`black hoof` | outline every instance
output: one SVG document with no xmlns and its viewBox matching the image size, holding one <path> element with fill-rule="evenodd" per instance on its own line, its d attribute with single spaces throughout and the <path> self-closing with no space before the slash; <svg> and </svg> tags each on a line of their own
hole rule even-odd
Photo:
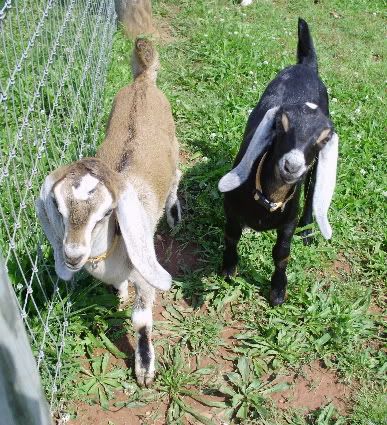
<svg viewBox="0 0 387 425">
<path fill-rule="evenodd" d="M 303 241 L 303 243 L 305 246 L 309 246 L 311 245 L 315 242 L 315 238 L 313 236 L 309 236 L 313 233 L 309 230 L 304 230 L 306 231 L 301 232 L 301 236 Z"/>
<path fill-rule="evenodd" d="M 237 272 L 237 267 L 235 266 L 228 266 L 230 267 L 223 266 L 221 273 L 221 274 L 226 280 L 230 280 L 231 278 L 236 276 Z"/>
<path fill-rule="evenodd" d="M 277 306 L 282 304 L 285 302 L 287 295 L 286 289 L 285 288 L 283 289 L 271 288 L 270 293 L 270 304 L 273 306 Z"/>
</svg>

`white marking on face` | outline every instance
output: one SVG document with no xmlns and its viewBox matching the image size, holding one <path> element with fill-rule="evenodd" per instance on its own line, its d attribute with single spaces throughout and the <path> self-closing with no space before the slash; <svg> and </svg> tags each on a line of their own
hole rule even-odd
<svg viewBox="0 0 387 425">
<path fill-rule="evenodd" d="M 80 200 L 86 200 L 90 197 L 90 192 L 96 187 L 99 181 L 98 179 L 94 177 L 89 174 L 85 174 L 82 178 L 78 187 L 76 188 L 73 186 L 72 188 L 75 199 Z"/>
<path fill-rule="evenodd" d="M 319 106 L 314 103 L 310 102 L 306 102 L 305 104 L 310 108 L 313 109 L 317 109 L 318 107 Z"/>
</svg>

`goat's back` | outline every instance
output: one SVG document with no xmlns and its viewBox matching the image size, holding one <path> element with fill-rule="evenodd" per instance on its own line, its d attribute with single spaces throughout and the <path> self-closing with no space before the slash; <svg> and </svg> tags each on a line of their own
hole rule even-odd
<svg viewBox="0 0 387 425">
<path fill-rule="evenodd" d="M 121 89 L 115 97 L 106 132 L 106 138 L 97 153 L 98 157 L 108 164 L 110 168 L 131 180 L 142 181 L 148 185 L 158 197 L 159 205 L 162 209 L 168 194 L 178 161 L 178 146 L 175 134 L 175 127 L 169 102 L 165 96 L 146 75 L 139 75 L 132 84 Z"/>
</svg>

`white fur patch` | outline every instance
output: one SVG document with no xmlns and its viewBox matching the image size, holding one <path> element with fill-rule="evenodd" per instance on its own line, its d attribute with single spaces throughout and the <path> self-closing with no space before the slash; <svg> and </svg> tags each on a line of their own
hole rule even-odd
<svg viewBox="0 0 387 425">
<path fill-rule="evenodd" d="M 132 319 L 133 327 L 137 330 L 138 330 L 144 327 L 151 327 L 153 322 L 152 317 L 152 311 L 151 309 L 147 309 L 145 310 L 134 310 L 132 314 Z"/>
<path fill-rule="evenodd" d="M 336 183 L 336 174 L 338 155 L 338 137 L 336 133 L 334 133 L 331 139 L 319 153 L 318 164 L 316 176 L 316 181 L 313 200 L 313 211 L 320 230 L 325 239 L 330 239 L 332 235 L 332 229 L 328 221 L 327 213 L 332 199 Z"/>
<path fill-rule="evenodd" d="M 310 108 L 313 109 L 317 109 L 318 107 L 319 106 L 314 103 L 310 102 L 306 102 L 305 104 Z"/>
<path fill-rule="evenodd" d="M 240 5 L 244 7 L 249 5 L 253 3 L 253 0 L 242 0 L 240 3 Z"/>
<path fill-rule="evenodd" d="M 76 188 L 73 186 L 72 188 L 74 196 L 77 200 L 86 200 L 90 197 L 90 192 L 96 187 L 99 181 L 96 177 L 91 176 L 90 174 L 85 174 L 87 175 L 83 176 L 78 187 Z"/>
<path fill-rule="evenodd" d="M 133 265 L 143 278 L 152 286 L 158 289 L 165 290 L 169 290 L 172 284 L 172 279 L 169 273 L 158 263 L 155 252 L 153 238 L 153 234 L 150 223 L 150 218 L 147 214 L 136 193 L 132 185 L 128 183 L 125 191 L 121 194 L 116 211 L 117 217 L 129 257 Z"/>
</svg>

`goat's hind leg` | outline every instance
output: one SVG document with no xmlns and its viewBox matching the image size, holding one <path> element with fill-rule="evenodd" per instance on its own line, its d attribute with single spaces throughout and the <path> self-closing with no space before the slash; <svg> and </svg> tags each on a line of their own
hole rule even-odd
<svg viewBox="0 0 387 425">
<path fill-rule="evenodd" d="M 166 206 L 167 222 L 171 228 L 175 227 L 181 220 L 181 209 L 180 202 L 177 196 L 177 192 L 180 179 L 182 174 L 180 170 L 176 169 L 176 173 L 166 202 Z"/>
<path fill-rule="evenodd" d="M 286 297 L 287 281 L 286 270 L 290 253 L 290 249 L 291 243 L 296 226 L 296 220 L 277 230 L 277 241 L 272 250 L 272 254 L 275 266 L 275 270 L 271 279 L 270 302 L 273 306 L 280 305 L 284 302 Z"/>
<path fill-rule="evenodd" d="M 299 222 L 299 227 L 304 227 L 310 225 L 313 221 L 313 200 L 316 177 L 317 165 L 318 158 L 310 171 L 309 171 L 305 181 L 304 188 L 304 207 L 302 215 Z M 314 239 L 311 235 L 312 231 L 311 229 L 306 229 L 301 232 L 301 237 L 302 235 L 304 245 L 308 245 L 312 244 Z"/>
<path fill-rule="evenodd" d="M 242 227 L 238 219 L 231 214 L 228 214 L 225 209 L 226 217 L 226 221 L 224 239 L 225 247 L 223 255 L 222 274 L 224 276 L 228 279 L 236 274 L 238 260 L 237 245 L 239 241 L 242 234 Z"/>
<path fill-rule="evenodd" d="M 153 323 L 152 314 L 152 309 L 155 297 L 155 289 L 152 287 L 139 276 L 136 276 L 136 279 L 133 279 L 136 293 L 132 316 L 132 320 L 133 326 L 137 333 L 137 343 L 135 351 L 135 372 L 138 384 L 142 386 L 149 386 L 153 381 L 155 373 L 155 357 L 154 348 L 152 342 L 152 327 Z"/>
</svg>

